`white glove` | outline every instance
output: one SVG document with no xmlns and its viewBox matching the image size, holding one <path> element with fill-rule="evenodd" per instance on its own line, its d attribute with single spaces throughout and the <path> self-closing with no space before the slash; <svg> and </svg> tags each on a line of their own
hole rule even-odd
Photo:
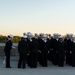
<svg viewBox="0 0 75 75">
<path fill-rule="evenodd" d="M 4 57 L 3 64 L 6 64 L 6 57 Z"/>
<path fill-rule="evenodd" d="M 16 47 L 12 46 L 13 49 L 16 49 Z"/>
</svg>

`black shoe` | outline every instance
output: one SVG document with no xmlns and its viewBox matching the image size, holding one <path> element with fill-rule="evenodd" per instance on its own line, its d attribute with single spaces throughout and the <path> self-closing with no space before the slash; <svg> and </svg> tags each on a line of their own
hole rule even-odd
<svg viewBox="0 0 75 75">
<path fill-rule="evenodd" d="M 58 66 L 61 67 L 65 67 L 63 66 Z"/>
<path fill-rule="evenodd" d="M 8 68 L 13 68 L 11 67 L 5 67 Z"/>
<path fill-rule="evenodd" d="M 24 69 L 25 69 L 25 67 L 21 68 Z"/>
</svg>

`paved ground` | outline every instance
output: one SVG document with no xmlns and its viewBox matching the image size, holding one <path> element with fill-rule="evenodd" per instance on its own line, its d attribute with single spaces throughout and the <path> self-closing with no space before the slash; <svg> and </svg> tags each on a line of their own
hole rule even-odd
<svg viewBox="0 0 75 75">
<path fill-rule="evenodd" d="M 47 67 L 41 67 L 38 63 L 38 67 L 36 69 L 32 69 L 27 66 L 26 69 L 19 69 L 17 68 L 17 64 L 18 58 L 16 57 L 11 57 L 11 64 L 12 68 L 10 69 L 5 68 L 5 64 L 3 64 L 4 59 L 2 56 L 0 59 L 0 75 L 75 75 L 75 68 L 67 65 L 64 66 L 66 67 L 62 67 L 54 66 L 49 62 L 49 66 Z"/>
<path fill-rule="evenodd" d="M 0 43 L 0 46 L 5 46 L 5 43 Z M 19 44 L 17 43 L 13 43 L 13 46 L 17 46 Z"/>
<path fill-rule="evenodd" d="M 26 69 L 18 69 L 17 66 L 18 61 L 18 57 L 11 57 L 11 64 L 12 68 L 11 69 L 7 69 L 5 68 L 5 64 L 3 64 L 4 58 L 5 57 L 0 57 L 0 75 L 75 75 L 75 68 L 67 65 L 64 66 L 66 67 L 63 67 L 53 66 L 50 61 L 49 64 L 47 68 L 45 67 L 41 67 L 38 63 L 38 67 L 36 69 L 32 69 L 27 66 Z M 0 46 L 4 46 L 4 42 L 3 44 L 0 44 Z M 17 46 L 17 44 L 14 44 L 14 46 Z M 1 50 L 1 49 L 0 48 L 0 50 Z M 2 52 L 1 51 L 1 53 L 2 53 Z"/>
</svg>

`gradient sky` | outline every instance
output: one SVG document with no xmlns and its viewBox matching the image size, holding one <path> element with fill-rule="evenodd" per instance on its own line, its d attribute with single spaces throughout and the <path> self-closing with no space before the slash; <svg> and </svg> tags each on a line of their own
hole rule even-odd
<svg viewBox="0 0 75 75">
<path fill-rule="evenodd" d="M 31 31 L 33 33 L 38 33 L 42 32 L 47 33 L 51 33 L 51 34 L 55 32 L 58 33 L 64 34 L 69 33 L 69 32 L 74 34 L 75 32 L 75 0 L 0 0 L 0 34 L 5 35 L 7 35 L 11 33 L 15 35 L 22 35 L 24 31 L 25 32 Z"/>
</svg>

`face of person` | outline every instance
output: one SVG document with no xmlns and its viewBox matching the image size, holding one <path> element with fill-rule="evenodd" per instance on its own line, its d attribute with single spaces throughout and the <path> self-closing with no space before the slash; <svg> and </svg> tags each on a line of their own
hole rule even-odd
<svg viewBox="0 0 75 75">
<path fill-rule="evenodd" d="M 9 40 L 13 40 L 13 38 L 8 38 Z"/>
<path fill-rule="evenodd" d="M 56 35 L 53 37 L 57 39 L 59 37 Z"/>
<path fill-rule="evenodd" d="M 47 40 L 47 37 L 43 37 L 44 40 Z"/>
<path fill-rule="evenodd" d="M 35 35 L 36 38 L 38 38 L 38 35 Z"/>
<path fill-rule="evenodd" d="M 68 38 L 69 38 L 69 36 L 65 37 Z"/>
<path fill-rule="evenodd" d="M 51 35 L 47 36 L 50 38 L 51 38 Z"/>
<path fill-rule="evenodd" d="M 67 36 L 67 38 L 71 39 L 73 37 L 71 36 Z"/>
<path fill-rule="evenodd" d="M 34 36 L 29 36 L 29 39 L 32 39 L 33 37 Z"/>
<path fill-rule="evenodd" d="M 43 36 L 40 36 L 40 38 L 43 38 Z"/>
<path fill-rule="evenodd" d="M 64 39 L 62 38 L 58 39 L 61 41 L 64 41 Z"/>
<path fill-rule="evenodd" d="M 75 38 L 73 36 L 72 40 L 75 41 Z"/>
</svg>

